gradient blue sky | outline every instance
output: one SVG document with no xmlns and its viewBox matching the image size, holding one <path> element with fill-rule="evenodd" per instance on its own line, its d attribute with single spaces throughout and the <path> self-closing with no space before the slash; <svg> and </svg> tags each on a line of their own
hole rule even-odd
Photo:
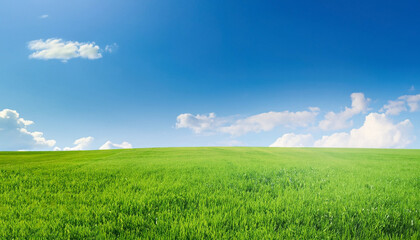
<svg viewBox="0 0 420 240">
<path fill-rule="evenodd" d="M 384 104 L 401 96 L 419 94 L 420 84 L 420 1 L 174 1 L 78 1 L 21 1 L 0 1 L 0 109 L 14 109 L 25 119 L 35 121 L 27 130 L 44 132 L 44 138 L 56 140 L 58 147 L 72 146 L 74 140 L 83 137 L 92 136 L 96 139 L 91 148 L 97 148 L 108 140 L 117 143 L 127 141 L 135 147 L 240 145 L 267 146 L 286 133 L 311 134 L 316 138 L 361 127 L 367 114 L 380 111 Z M 320 107 L 316 122 L 309 127 L 296 127 L 278 126 L 269 131 L 253 132 L 239 136 L 220 133 L 196 133 L 186 128 L 176 129 L 177 116 L 184 113 L 207 114 L 214 112 L 218 116 L 238 119 L 270 111 L 306 111 L 310 107 Z M 30 59 L 31 50 L 27 46 L 31 40 L 58 38 L 65 41 L 94 42 L 103 49 L 107 45 L 117 44 L 113 52 L 102 52 L 103 58 L 93 60 L 76 58 L 67 61 Z M 315 128 L 328 111 L 337 113 L 351 106 L 350 94 L 360 92 L 371 99 L 368 110 L 353 116 L 354 125 L 338 130 L 325 131 Z M 414 136 L 420 136 L 420 113 L 407 111 L 389 117 L 395 124 L 408 118 L 413 126 L 411 132 Z M 420 148 L 419 139 L 405 146 L 411 148 Z"/>
</svg>

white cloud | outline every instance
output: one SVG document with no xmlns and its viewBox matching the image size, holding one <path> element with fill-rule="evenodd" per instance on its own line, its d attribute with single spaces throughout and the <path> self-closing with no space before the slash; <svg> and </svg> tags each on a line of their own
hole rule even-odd
<svg viewBox="0 0 420 240">
<path fill-rule="evenodd" d="M 95 59 L 102 58 L 101 50 L 99 46 L 92 42 L 81 43 L 76 41 L 64 41 L 60 39 L 51 38 L 44 41 L 42 39 L 30 41 L 27 47 L 34 52 L 28 56 L 30 58 L 47 60 L 52 59 L 56 59 L 61 60 L 65 62 L 70 59 L 75 58 L 80 58 Z"/>
<path fill-rule="evenodd" d="M 269 146 L 271 147 L 305 147 L 312 146 L 314 142 L 313 137 L 311 134 L 300 134 L 288 133 L 286 134 L 285 134 L 281 137 L 277 139 L 274 143 Z"/>
<path fill-rule="evenodd" d="M 380 111 L 385 113 L 389 115 L 397 115 L 409 109 L 410 112 L 414 112 L 420 110 L 420 94 L 416 94 L 418 95 L 405 95 L 398 97 L 398 99 L 394 101 L 388 101 L 388 104 L 384 105 L 381 109 Z"/>
<path fill-rule="evenodd" d="M 117 144 L 110 142 L 112 141 L 107 141 L 106 143 L 102 145 L 99 149 L 101 150 L 110 149 L 121 149 L 132 148 L 132 145 L 131 144 L 127 142 L 122 142 L 121 144 Z"/>
<path fill-rule="evenodd" d="M 24 150 L 39 149 L 51 147 L 55 146 L 56 140 L 48 140 L 44 138 L 42 132 L 32 132 L 27 129 L 28 126 L 33 124 L 33 121 L 27 120 L 20 118 L 19 114 L 17 111 L 9 109 L 5 109 L 0 112 L 0 150 Z"/>
<path fill-rule="evenodd" d="M 80 45 L 79 48 L 79 54 L 81 58 L 94 59 L 101 58 L 102 56 L 99 52 L 100 48 L 93 42 L 94 43 L 85 43 Z"/>
<path fill-rule="evenodd" d="M 42 15 L 39 17 L 42 19 L 48 18 L 50 16 L 46 14 Z"/>
<path fill-rule="evenodd" d="M 177 118 L 176 128 L 191 128 L 195 133 L 212 132 L 217 132 L 226 133 L 237 136 L 252 132 L 270 131 L 277 126 L 296 127 L 294 126 L 305 127 L 314 122 L 320 108 L 310 108 L 310 111 L 292 112 L 287 111 L 279 112 L 268 112 L 255 115 L 234 121 L 229 120 L 225 118 L 217 118 L 213 112 L 208 115 L 193 115 L 189 113 L 180 114 Z"/>
<path fill-rule="evenodd" d="M 329 136 L 324 136 L 315 142 L 314 147 L 344 147 L 367 148 L 403 148 L 412 142 L 414 138 L 411 133 L 412 125 L 408 119 L 395 124 L 389 119 L 388 119 L 386 114 L 372 113 L 366 116 L 363 126 L 357 129 L 352 129 L 349 133 L 343 132 L 339 133 L 335 133 Z"/>
<path fill-rule="evenodd" d="M 385 114 L 390 115 L 397 115 L 403 111 L 407 111 L 407 109 L 405 105 L 405 102 L 400 100 L 396 100 L 398 101 L 388 101 L 388 104 L 384 105 L 382 109 L 381 108 L 381 112 L 385 112 Z"/>
<path fill-rule="evenodd" d="M 325 119 L 319 122 L 319 127 L 324 130 L 334 130 L 346 128 L 350 127 L 354 124 L 350 119 L 355 115 L 367 111 L 367 106 L 371 99 L 366 99 L 363 93 L 352 93 L 351 96 L 352 104 L 351 108 L 346 107 L 345 110 L 339 113 L 330 112 L 325 115 Z"/>
<path fill-rule="evenodd" d="M 319 109 L 315 108 L 310 108 L 313 109 L 309 111 L 293 112 L 286 111 L 280 112 L 271 112 L 263 113 L 255 115 L 242 119 L 238 120 L 232 124 L 227 126 L 220 127 L 219 131 L 224 133 L 228 133 L 232 135 L 237 136 L 245 134 L 249 132 L 254 132 L 269 131 L 276 127 L 281 125 L 288 127 L 307 127 L 309 124 L 314 122 L 317 115 Z"/>
<path fill-rule="evenodd" d="M 213 130 L 218 127 L 218 121 L 216 120 L 216 116 L 214 113 L 210 113 L 207 117 L 207 115 L 201 115 L 199 114 L 195 115 L 195 116 L 189 113 L 183 113 L 185 114 L 180 114 L 177 118 L 176 128 L 188 128 L 192 129 L 195 133 L 201 133 L 205 131 L 208 131 Z"/>
<path fill-rule="evenodd" d="M 398 98 L 398 99 L 405 100 L 407 103 L 410 109 L 410 112 L 412 112 L 416 111 L 420 109 L 419 107 L 420 99 L 420 94 L 416 94 L 418 95 L 405 95 Z"/>
<path fill-rule="evenodd" d="M 118 45 L 115 43 L 114 43 L 110 45 L 106 45 L 104 50 L 106 51 L 104 52 L 108 52 L 111 53 L 117 50 L 118 49 Z"/>
<path fill-rule="evenodd" d="M 58 147 L 55 147 L 54 150 L 57 151 L 62 150 L 67 151 L 84 150 L 88 150 L 90 146 L 94 139 L 94 138 L 90 136 L 88 137 L 83 137 L 76 140 L 75 140 L 73 144 L 76 146 L 72 147 L 66 147 L 62 149 Z"/>
</svg>

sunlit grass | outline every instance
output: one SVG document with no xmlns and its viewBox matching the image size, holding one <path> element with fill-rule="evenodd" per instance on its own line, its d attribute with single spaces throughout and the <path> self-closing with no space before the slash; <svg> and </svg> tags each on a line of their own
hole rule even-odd
<svg viewBox="0 0 420 240">
<path fill-rule="evenodd" d="M 123 150 L 64 152 L 0 152 L 0 239 L 43 238 L 53 239 L 106 238 L 193 239 L 283 239 L 287 238 L 298 239 L 336 239 L 351 238 L 366 239 L 389 238 L 420 239 L 420 150 L 326 149 L 238 148 L 163 148 Z"/>
</svg>

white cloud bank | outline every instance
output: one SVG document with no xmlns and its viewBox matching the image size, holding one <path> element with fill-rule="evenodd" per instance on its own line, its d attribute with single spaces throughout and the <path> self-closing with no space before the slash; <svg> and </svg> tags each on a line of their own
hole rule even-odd
<svg viewBox="0 0 420 240">
<path fill-rule="evenodd" d="M 335 133 L 329 136 L 324 136 L 313 145 L 316 147 L 344 147 L 367 148 L 402 148 L 413 142 L 413 136 L 411 136 L 411 132 L 412 126 L 411 121 L 407 119 L 396 124 L 393 123 L 385 114 L 371 113 L 366 118 L 363 126 L 357 129 L 353 129 L 348 133 Z"/>
<path fill-rule="evenodd" d="M 75 58 L 84 58 L 92 60 L 95 59 L 102 58 L 101 50 L 100 47 L 93 42 L 64 41 L 65 40 L 54 38 L 49 39 L 45 40 L 42 39 L 30 41 L 27 47 L 34 52 L 28 56 L 32 59 L 41 59 L 46 60 L 53 59 L 57 59 L 65 62 L 70 59 Z"/>
<path fill-rule="evenodd" d="M 335 130 L 347 128 L 352 126 L 353 122 L 350 119 L 355 115 L 367 111 L 367 107 L 370 99 L 365 98 L 364 93 L 352 93 L 351 96 L 352 104 L 351 108 L 346 107 L 345 110 L 339 113 L 329 112 L 325 115 L 325 119 L 320 121 L 319 126 L 322 130 Z"/>
<path fill-rule="evenodd" d="M 106 143 L 102 145 L 99 149 L 101 150 L 112 149 L 123 149 L 132 148 L 132 146 L 131 144 L 127 142 L 123 142 L 120 144 L 112 143 L 111 141 L 107 141 Z"/>
<path fill-rule="evenodd" d="M 44 150 L 52 149 L 56 144 L 56 140 L 48 140 L 44 137 L 42 132 L 36 131 L 30 132 L 27 127 L 34 124 L 34 122 L 20 117 L 20 115 L 17 111 L 9 109 L 4 109 L 0 111 L 0 151 L 32 150 Z M 57 151 L 62 150 L 66 151 L 85 150 L 91 149 L 94 138 L 90 136 L 80 138 L 74 141 L 74 147 L 63 147 L 65 148 L 55 147 L 54 150 Z M 98 149 L 109 149 L 128 148 L 132 148 L 131 144 L 125 141 L 120 144 L 112 143 L 110 140 L 105 143 Z"/>
<path fill-rule="evenodd" d="M 296 135 L 292 133 L 285 134 L 274 142 L 270 147 L 291 147 L 310 146 L 319 147 L 368 148 L 404 148 L 415 139 L 411 132 L 412 128 L 411 122 L 407 119 L 395 124 L 388 118 L 386 114 L 372 113 L 366 116 L 364 124 L 359 128 L 353 129 L 349 132 L 339 132 L 328 136 L 324 136 L 320 139 L 314 142 L 313 142 L 311 134 L 303 135 Z"/>
<path fill-rule="evenodd" d="M 277 139 L 274 143 L 269 146 L 271 147 L 305 147 L 312 146 L 313 142 L 314 142 L 313 137 L 311 134 L 300 134 L 289 133 L 285 134 L 281 137 Z"/>
<path fill-rule="evenodd" d="M 29 150 L 39 148 L 41 149 L 55 146 L 56 140 L 48 140 L 44 138 L 42 132 L 32 132 L 27 129 L 28 126 L 33 124 L 35 122 L 28 120 L 26 120 L 20 117 L 18 112 L 14 110 L 9 109 L 5 109 L 0 112 L 0 150 Z"/>
<path fill-rule="evenodd" d="M 65 147 L 62 149 L 58 147 L 55 147 L 54 150 L 57 151 L 63 150 L 66 151 L 71 151 L 84 150 L 88 150 L 90 146 L 94 139 L 94 138 L 90 136 L 88 137 L 83 137 L 76 140 L 75 140 L 73 144 L 76 146 L 70 147 Z"/>
<path fill-rule="evenodd" d="M 239 136 L 251 132 L 269 131 L 278 126 L 295 127 L 306 127 L 313 123 L 319 111 L 319 108 L 310 108 L 310 111 L 291 112 L 287 111 L 279 112 L 268 112 L 255 115 L 234 121 L 230 121 L 226 119 L 217 118 L 215 114 L 211 113 L 208 115 L 193 115 L 189 113 L 180 114 L 177 118 L 176 128 L 188 128 L 192 130 L 196 133 L 211 132 L 216 132 L 227 133 L 234 136 Z"/>
<path fill-rule="evenodd" d="M 75 146 L 71 147 L 66 147 L 62 148 L 56 147 L 55 146 L 54 151 L 62 151 L 60 150 L 67 151 L 88 150 L 92 150 L 91 146 L 94 140 L 94 138 L 90 136 L 88 137 L 83 137 L 78 139 L 73 142 Z M 107 141 L 99 148 L 100 150 L 111 149 L 119 149 L 132 148 L 132 145 L 128 142 L 125 141 L 120 144 L 112 143 L 111 141 Z"/>
</svg>

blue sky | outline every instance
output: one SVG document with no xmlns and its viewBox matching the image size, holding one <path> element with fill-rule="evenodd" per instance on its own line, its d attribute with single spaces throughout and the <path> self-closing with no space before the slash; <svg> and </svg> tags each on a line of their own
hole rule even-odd
<svg viewBox="0 0 420 240">
<path fill-rule="evenodd" d="M 420 29 L 420 1 L 321 1 L 59 1 L 38 1 L 1 1 L 0 10 L 0 110 L 9 109 L 15 112 L 4 112 L 0 120 L 0 150 L 72 148 L 76 139 L 93 137 L 86 149 L 96 149 L 108 141 L 118 145 L 125 141 L 136 147 L 240 145 L 249 146 L 268 146 L 283 136 L 280 146 L 311 146 L 324 136 L 344 146 L 357 147 L 397 147 L 420 148 L 420 116 L 416 105 L 420 87 Z M 45 49 L 49 55 L 33 55 L 39 51 L 30 47 L 34 40 L 44 44 L 51 39 L 74 46 L 80 51 L 64 61 L 61 49 Z M 319 127 L 329 111 L 336 113 L 329 121 L 340 121 L 336 127 Z M 353 145 L 362 138 L 384 138 L 382 145 L 372 145 L 369 141 L 363 146 Z M 54 140 L 56 144 L 40 144 L 35 136 L 21 131 L 42 132 L 45 140 Z M 399 102 L 401 109 L 389 115 L 383 107 L 390 101 Z M 360 104 L 352 108 L 351 93 L 359 93 Z M 92 59 L 81 56 L 80 46 L 88 46 Z M 307 111 L 298 121 L 292 113 Z M 35 123 L 26 125 L 19 121 L 20 117 Z M 386 128 L 383 133 L 375 133 L 375 128 Z M 318 142 L 315 146 L 335 146 Z M 371 124 L 364 124 L 370 115 Z M 410 123 L 397 125 L 407 119 Z M 353 135 L 350 131 L 362 128 Z M 242 129 L 239 134 L 231 129 Z M 258 115 L 271 112 L 275 114 Z"/>
</svg>

